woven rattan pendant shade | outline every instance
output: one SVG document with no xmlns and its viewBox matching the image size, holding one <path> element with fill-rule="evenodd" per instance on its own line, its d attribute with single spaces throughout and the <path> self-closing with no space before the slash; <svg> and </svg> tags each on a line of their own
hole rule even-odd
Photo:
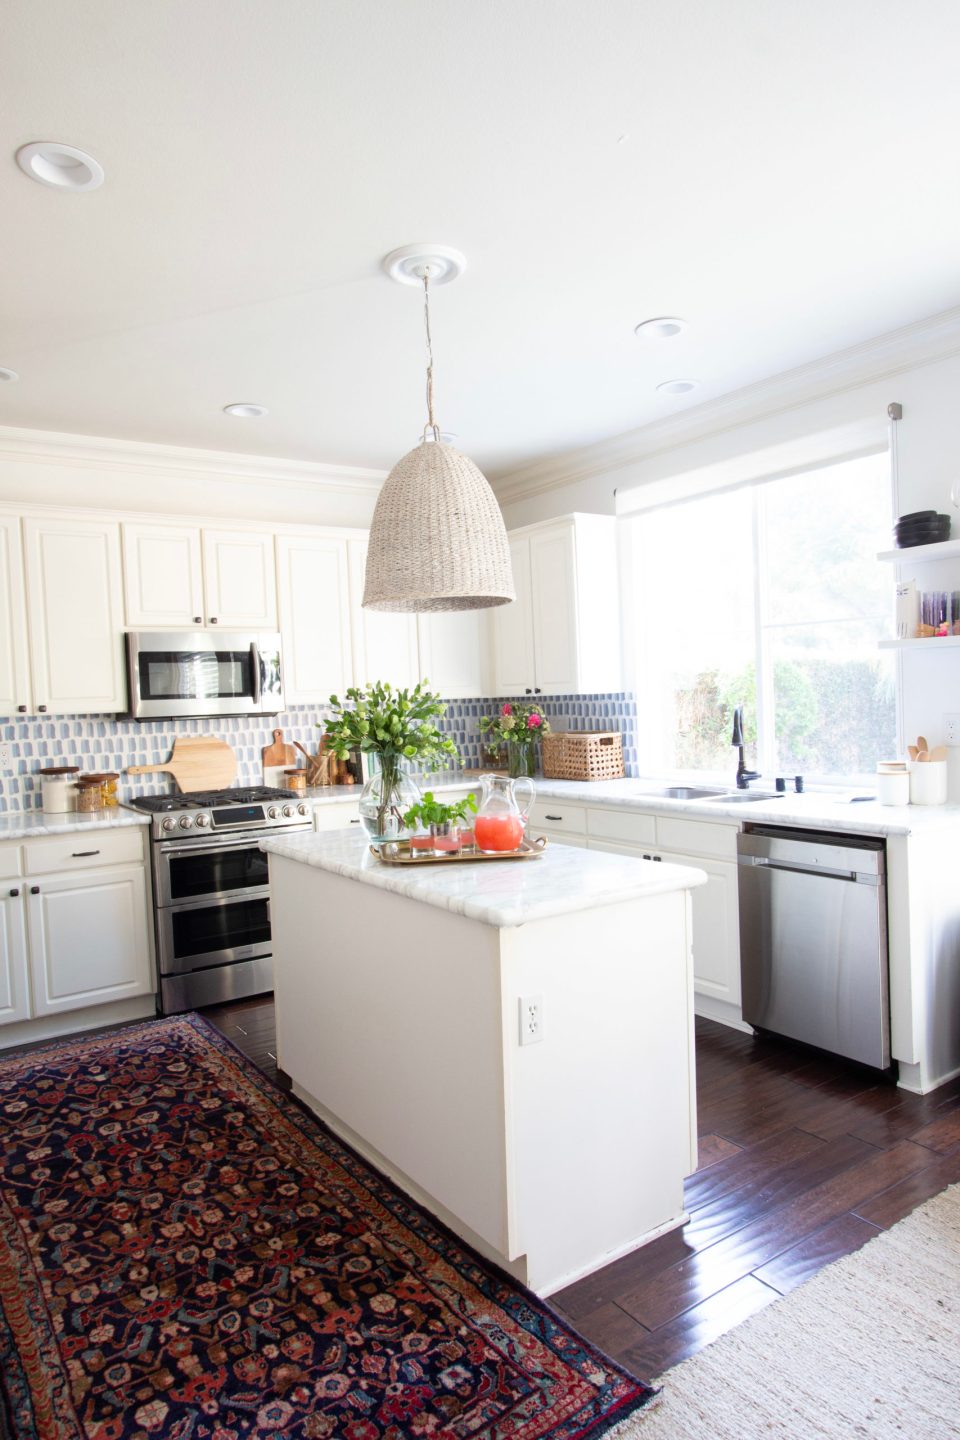
<svg viewBox="0 0 960 1440">
<path fill-rule="evenodd" d="M 363 605 L 373 610 L 407 612 L 468 610 L 505 604 L 515 599 L 509 547 L 502 514 L 492 490 L 475 463 L 453 447 L 439 441 L 424 441 L 401 458 L 391 470 L 378 497 L 369 538 Z"/>
</svg>

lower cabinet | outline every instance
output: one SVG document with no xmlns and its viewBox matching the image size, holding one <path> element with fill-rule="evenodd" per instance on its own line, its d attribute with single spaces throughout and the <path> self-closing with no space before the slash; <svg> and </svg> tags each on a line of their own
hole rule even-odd
<svg viewBox="0 0 960 1440">
<path fill-rule="evenodd" d="M 315 831 L 330 831 L 343 829 L 349 827 L 359 831 L 360 824 L 358 808 L 359 792 L 358 786 L 358 800 L 340 801 L 314 805 L 313 811 L 314 827 Z"/>
<path fill-rule="evenodd" d="M 92 843 L 86 834 L 39 838 L 0 846 L 0 913 L 0 1026 L 153 994 L 156 987 L 152 960 L 149 885 L 139 829 L 122 828 L 100 830 Z M 98 868 L 83 868 L 90 865 L 90 856 L 96 856 Z"/>
<path fill-rule="evenodd" d="M 33 1016 L 41 1016 L 148 994 L 154 989 L 148 940 L 148 911 L 144 867 L 126 866 L 108 870 L 42 878 L 28 886 L 27 909 Z"/>
</svg>

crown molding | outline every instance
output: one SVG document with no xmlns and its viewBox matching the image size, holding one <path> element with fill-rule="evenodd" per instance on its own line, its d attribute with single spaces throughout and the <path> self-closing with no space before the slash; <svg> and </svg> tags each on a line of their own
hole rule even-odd
<svg viewBox="0 0 960 1440">
<path fill-rule="evenodd" d="M 55 465 L 138 474 L 145 477 L 178 477 L 196 480 L 216 480 L 245 484 L 269 484 L 300 488 L 334 490 L 352 494 L 378 492 L 386 475 L 386 470 L 266 457 L 247 454 L 11 427 L 0 427 L 0 462 Z"/>
<path fill-rule="evenodd" d="M 960 307 L 955 308 L 797 367 L 666 418 L 600 442 L 539 460 L 491 480 L 500 503 L 530 498 L 570 485 L 750 422 L 926 364 L 934 363 L 960 351 Z"/>
</svg>

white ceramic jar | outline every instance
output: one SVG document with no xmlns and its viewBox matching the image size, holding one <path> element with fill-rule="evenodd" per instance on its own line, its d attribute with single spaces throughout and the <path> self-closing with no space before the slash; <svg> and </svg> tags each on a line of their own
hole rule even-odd
<svg viewBox="0 0 960 1440">
<path fill-rule="evenodd" d="M 878 766 L 877 781 L 878 800 L 882 805 L 903 806 L 910 803 L 910 777 L 905 764 L 896 769 Z"/>
<path fill-rule="evenodd" d="M 77 809 L 77 778 L 79 766 L 43 768 L 39 772 L 41 782 L 42 806 L 44 813 L 51 814 L 68 813 Z"/>
<path fill-rule="evenodd" d="M 938 805 L 947 803 L 948 790 L 947 761 L 931 761 L 929 762 L 912 762 L 910 769 L 910 803 L 917 805 Z"/>
</svg>

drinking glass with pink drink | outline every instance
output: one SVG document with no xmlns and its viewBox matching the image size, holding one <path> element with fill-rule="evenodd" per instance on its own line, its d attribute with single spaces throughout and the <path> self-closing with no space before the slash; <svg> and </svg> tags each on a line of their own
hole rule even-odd
<svg viewBox="0 0 960 1440">
<path fill-rule="evenodd" d="M 535 793 L 534 783 L 524 776 L 513 781 L 505 775 L 485 774 L 478 777 L 481 787 L 481 800 L 474 822 L 476 846 L 486 854 L 507 853 L 517 850 L 522 842 L 531 804 Z"/>
</svg>

